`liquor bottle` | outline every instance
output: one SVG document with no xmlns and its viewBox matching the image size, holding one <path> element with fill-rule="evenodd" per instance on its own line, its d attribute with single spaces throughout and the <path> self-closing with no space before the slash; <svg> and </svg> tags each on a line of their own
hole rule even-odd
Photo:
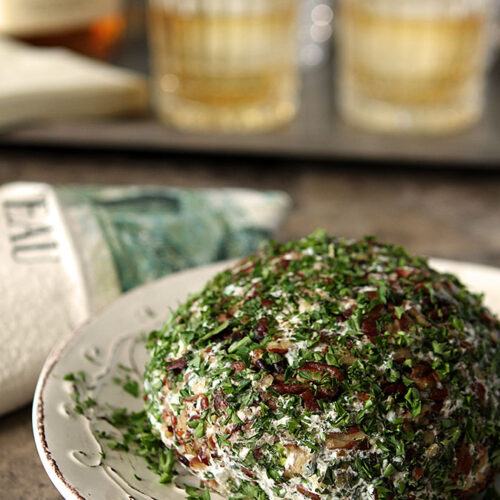
<svg viewBox="0 0 500 500">
<path fill-rule="evenodd" d="M 32 44 L 43 46 L 62 46 L 96 58 L 106 58 L 119 41 L 124 30 L 124 19 L 122 12 L 121 0 L 0 0 L 0 35 L 7 35 Z"/>
</svg>

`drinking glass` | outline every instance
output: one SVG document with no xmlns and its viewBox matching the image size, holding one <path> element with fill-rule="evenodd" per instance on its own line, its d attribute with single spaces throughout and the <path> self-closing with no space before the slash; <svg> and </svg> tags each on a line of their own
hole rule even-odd
<svg viewBox="0 0 500 500">
<path fill-rule="evenodd" d="M 338 78 L 337 101 L 342 114 L 349 122 L 379 131 L 405 131 L 421 133 L 444 133 L 465 127 L 479 120 L 483 110 L 486 73 L 493 36 L 493 20 L 497 5 L 497 0 L 338 0 L 337 24 L 338 60 L 337 74 Z"/>
<path fill-rule="evenodd" d="M 298 103 L 298 79 L 296 57 L 296 13 L 298 0 L 150 0 L 150 34 L 152 54 L 154 98 L 157 111 L 165 121 L 187 130 L 238 132 L 257 132 L 277 127 L 291 120 L 295 115 Z"/>
</svg>

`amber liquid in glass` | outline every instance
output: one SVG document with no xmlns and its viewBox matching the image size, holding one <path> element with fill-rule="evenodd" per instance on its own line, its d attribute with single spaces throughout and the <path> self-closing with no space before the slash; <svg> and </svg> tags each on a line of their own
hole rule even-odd
<svg viewBox="0 0 500 500">
<path fill-rule="evenodd" d="M 373 129 L 393 131 L 444 132 L 460 128 L 476 121 L 481 114 L 487 46 L 487 18 L 489 11 L 484 7 L 488 2 L 470 1 L 475 7 L 458 9 L 446 8 L 447 2 L 440 0 L 426 1 L 419 4 L 419 0 L 402 2 L 391 11 L 391 1 L 342 0 L 340 12 L 340 29 L 339 106 L 348 120 Z"/>
<path fill-rule="evenodd" d="M 250 5 L 239 10 L 226 10 L 224 3 L 228 4 L 233 0 L 207 1 L 216 6 L 213 10 L 201 7 L 207 0 L 198 0 L 199 9 L 189 12 L 175 5 L 178 1 L 168 7 L 152 2 L 150 13 L 152 54 L 155 76 L 156 106 L 161 116 L 167 121 L 185 129 L 250 132 L 273 128 L 289 121 L 295 115 L 297 82 L 294 48 L 295 0 L 267 0 L 266 7 L 252 9 L 252 1 L 239 1 L 240 5 Z"/>
<path fill-rule="evenodd" d="M 121 39 L 124 31 L 125 25 L 124 16 L 119 13 L 113 15 L 102 17 L 85 26 L 75 28 L 61 29 L 51 32 L 38 35 L 20 36 L 17 38 L 28 43 L 39 46 L 57 46 L 64 47 L 94 58 L 105 59 L 111 54 Z"/>
</svg>

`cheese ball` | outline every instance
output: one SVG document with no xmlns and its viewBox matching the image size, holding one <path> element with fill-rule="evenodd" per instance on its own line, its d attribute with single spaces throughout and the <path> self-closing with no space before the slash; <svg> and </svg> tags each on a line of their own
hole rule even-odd
<svg viewBox="0 0 500 500">
<path fill-rule="evenodd" d="M 168 319 L 163 329 L 151 334 L 149 343 L 150 357 L 145 370 L 146 408 L 153 427 L 164 443 L 210 489 L 230 499 L 288 500 L 357 499 L 441 499 L 468 498 L 487 487 L 499 467 L 499 320 L 455 276 L 434 271 L 423 258 L 411 256 L 405 249 L 368 238 L 358 241 L 330 237 L 321 231 L 287 244 L 272 243 L 212 279 L 201 292 L 189 298 Z"/>
</svg>

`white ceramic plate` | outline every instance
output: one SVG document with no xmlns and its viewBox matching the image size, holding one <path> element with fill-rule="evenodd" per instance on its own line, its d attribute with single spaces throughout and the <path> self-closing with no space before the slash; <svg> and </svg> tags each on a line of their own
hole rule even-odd
<svg viewBox="0 0 500 500">
<path fill-rule="evenodd" d="M 193 292 L 200 290 L 209 279 L 229 264 L 220 263 L 172 275 L 128 293 L 83 326 L 60 346 L 53 351 L 47 360 L 40 376 L 34 398 L 33 413 L 34 436 L 41 460 L 51 480 L 65 499 L 145 499 L 180 500 L 185 498 L 184 491 L 174 485 L 159 485 L 157 476 L 147 469 L 143 460 L 128 453 L 109 450 L 105 441 L 101 442 L 96 436 L 98 430 L 114 433 L 114 429 L 101 418 L 103 408 L 124 407 L 134 411 L 142 409 L 142 400 L 129 395 L 112 381 L 113 377 L 140 379 L 146 357 L 141 335 L 161 325 L 171 309 Z M 471 264 L 432 259 L 431 264 L 437 269 L 457 274 L 473 291 L 485 293 L 486 302 L 495 313 L 500 314 L 500 270 Z M 87 374 L 87 385 L 91 387 L 81 398 L 91 397 L 98 402 L 98 406 L 89 411 L 85 417 L 73 413 L 74 402 L 71 397 L 71 382 L 62 380 L 65 374 L 82 370 Z M 133 368 L 127 373 L 120 365 Z M 101 451 L 106 451 L 106 458 L 102 460 Z"/>
</svg>

